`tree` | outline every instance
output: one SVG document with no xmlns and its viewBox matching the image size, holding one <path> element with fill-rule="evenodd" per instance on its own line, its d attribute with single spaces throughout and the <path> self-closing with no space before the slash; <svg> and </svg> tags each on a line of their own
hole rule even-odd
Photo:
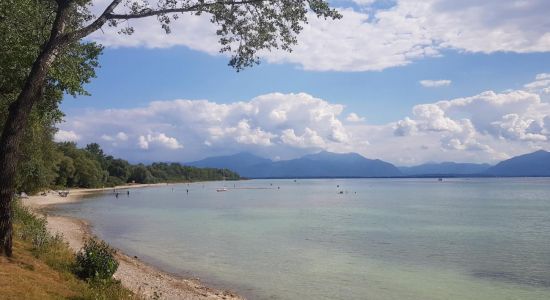
<svg viewBox="0 0 550 300">
<path fill-rule="evenodd" d="M 98 66 L 97 58 L 102 48 L 90 42 L 76 42 L 68 44 L 64 51 L 50 65 L 33 99 L 33 104 L 24 111 L 24 118 L 14 118 L 14 110 L 21 106 L 17 103 L 29 77 L 34 62 L 49 38 L 55 14 L 54 1 L 16 0 L 2 0 L 0 4 L 0 128 L 3 136 L 11 136 L 11 138 L 1 139 L 0 152 L 0 188 L 0 253 L 11 254 L 11 199 L 16 184 L 19 189 L 32 191 L 50 184 L 54 176 L 51 172 L 56 163 L 55 146 L 51 140 L 55 131 L 54 124 L 62 119 L 62 112 L 57 108 L 64 94 L 86 94 L 81 84 L 89 81 L 95 74 L 94 69 Z M 74 28 L 73 24 L 67 24 L 66 28 Z"/>
<path fill-rule="evenodd" d="M 58 163 L 57 177 L 55 180 L 55 185 L 61 186 L 65 187 L 74 184 L 74 179 L 76 171 L 73 159 L 65 155 Z"/>
<path fill-rule="evenodd" d="M 122 183 L 127 182 L 131 169 L 130 170 L 130 165 L 126 160 L 120 159 L 110 159 L 108 165 L 107 169 L 109 173 L 109 175 L 115 177 L 119 178 Z"/>
<path fill-rule="evenodd" d="M 125 1 L 126 9 L 122 12 L 114 12 L 123 0 L 113 0 L 98 17 L 94 18 L 89 11 L 90 0 L 41 0 L 49 10 L 46 18 L 42 19 L 49 30 L 49 36 L 41 47 L 28 72 L 15 101 L 11 103 L 0 141 L 0 254 L 12 255 L 12 244 L 11 201 L 14 191 L 14 177 L 19 156 L 21 139 L 34 105 L 40 101 L 49 74 L 53 66 L 67 53 L 68 49 L 81 45 L 80 40 L 99 29 L 106 24 L 113 27 L 126 20 L 156 16 L 163 29 L 169 34 L 171 22 L 184 14 L 194 15 L 209 14 L 211 22 L 218 26 L 217 32 L 221 47 L 220 51 L 231 53 L 229 65 L 239 70 L 258 63 L 257 51 L 279 48 L 289 51 L 297 41 L 296 36 L 302 29 L 302 24 L 307 22 L 308 11 L 319 17 L 336 19 L 342 16 L 335 10 L 330 8 L 326 0 L 157 0 L 155 5 L 149 5 L 148 1 Z M 120 31 L 126 34 L 132 34 L 134 28 L 126 27 Z M 10 15 L 1 15 L 0 19 L 11 19 Z M 19 3 L 11 3 L 14 7 L 19 8 Z"/>
<path fill-rule="evenodd" d="M 75 172 L 75 176 L 77 179 L 77 187 L 90 188 L 100 187 L 106 178 L 107 177 L 105 173 L 102 169 L 100 163 L 92 158 L 84 155 L 80 155 L 74 160 Z"/>
<path fill-rule="evenodd" d="M 142 164 L 140 164 L 132 168 L 131 173 L 129 177 L 129 180 L 133 181 L 136 183 L 152 183 L 152 182 L 154 178 L 148 169 Z"/>
</svg>

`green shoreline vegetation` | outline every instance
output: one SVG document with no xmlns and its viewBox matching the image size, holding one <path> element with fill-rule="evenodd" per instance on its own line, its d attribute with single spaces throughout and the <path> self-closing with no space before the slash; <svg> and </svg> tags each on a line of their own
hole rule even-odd
<svg viewBox="0 0 550 300">
<path fill-rule="evenodd" d="M 86 188 L 112 187 L 129 183 L 152 184 L 150 183 L 209 181 L 226 179 L 231 180 L 240 180 L 240 175 L 227 169 L 201 168 L 186 166 L 176 163 L 169 163 L 159 162 L 148 165 L 140 164 L 131 164 L 127 161 L 105 154 L 98 144 L 94 143 L 89 144 L 83 149 L 78 148 L 75 143 L 69 142 L 62 143 L 54 143 L 52 149 L 49 149 L 48 160 L 35 159 L 30 161 L 22 160 L 17 182 L 17 191 L 29 193 L 35 193 L 42 190 L 51 188 L 58 189 L 74 187 Z"/>
<path fill-rule="evenodd" d="M 13 205 L 14 225 L 14 256 L 10 258 L 1 258 L 2 268 L 0 272 L 0 294 L 3 299 L 98 299 L 140 299 L 140 297 L 123 287 L 120 282 L 111 277 L 118 265 L 114 259 L 114 251 L 103 242 L 91 238 L 86 244 L 82 252 L 75 254 L 61 236 L 52 234 L 47 230 L 45 217 L 40 217 L 36 215 L 28 208 L 22 205 L 20 201 L 14 201 Z"/>
</svg>

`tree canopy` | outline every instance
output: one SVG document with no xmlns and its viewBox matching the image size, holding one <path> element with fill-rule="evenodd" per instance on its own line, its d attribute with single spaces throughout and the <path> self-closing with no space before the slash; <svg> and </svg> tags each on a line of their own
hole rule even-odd
<svg viewBox="0 0 550 300">
<path fill-rule="evenodd" d="M 49 185 L 55 176 L 57 155 L 53 140 L 53 136 L 56 130 L 55 125 L 62 120 L 63 114 L 59 108 L 59 104 L 65 94 L 75 95 L 80 94 L 86 94 L 83 85 L 95 77 L 95 70 L 98 66 L 98 57 L 102 49 L 99 45 L 91 42 L 76 42 L 71 44 L 59 58 L 49 71 L 39 100 L 30 115 L 28 125 L 24 131 L 19 163 L 17 167 L 16 180 L 16 188 L 34 191 Z M 53 3 L 46 1 L 22 0 L 8 0 L 0 2 L 0 131 L 6 122 L 10 106 L 17 98 L 22 89 L 33 62 L 40 51 L 43 44 L 47 42 L 55 14 L 52 13 Z"/>
</svg>

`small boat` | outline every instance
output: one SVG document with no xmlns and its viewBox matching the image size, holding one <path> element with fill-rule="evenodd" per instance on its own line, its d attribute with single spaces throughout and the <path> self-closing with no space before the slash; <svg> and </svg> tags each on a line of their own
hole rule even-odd
<svg viewBox="0 0 550 300">
<path fill-rule="evenodd" d="M 217 188 L 216 191 L 219 192 L 224 192 L 228 191 L 227 187 L 225 185 L 225 178 L 226 180 L 225 175 L 223 178 L 223 182 L 224 184 L 222 188 Z"/>
</svg>

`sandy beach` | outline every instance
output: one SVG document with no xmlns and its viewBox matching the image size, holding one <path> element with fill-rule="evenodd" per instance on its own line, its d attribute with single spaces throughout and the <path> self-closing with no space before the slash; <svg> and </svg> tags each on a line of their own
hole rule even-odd
<svg viewBox="0 0 550 300">
<path fill-rule="evenodd" d="M 186 300 L 205 299 L 245 299 L 229 291 L 222 291 L 207 287 L 197 279 L 185 279 L 164 272 L 142 262 L 138 258 L 128 256 L 117 249 L 117 255 L 120 265 L 114 277 L 120 280 L 124 286 L 147 299 L 182 299 Z M 85 221 L 64 216 L 50 215 L 45 213 L 48 207 L 58 204 L 82 201 L 84 196 L 94 193 L 113 190 L 113 187 L 103 189 L 72 189 L 67 197 L 62 197 L 53 191 L 44 196 L 42 195 L 31 196 L 23 200 L 23 204 L 29 207 L 39 214 L 46 215 L 50 232 L 62 234 L 64 238 L 75 252 L 81 250 L 84 239 L 92 234 L 90 226 Z M 153 185 L 137 185 L 132 185 L 116 187 L 118 189 L 139 188 L 148 187 Z"/>
</svg>

